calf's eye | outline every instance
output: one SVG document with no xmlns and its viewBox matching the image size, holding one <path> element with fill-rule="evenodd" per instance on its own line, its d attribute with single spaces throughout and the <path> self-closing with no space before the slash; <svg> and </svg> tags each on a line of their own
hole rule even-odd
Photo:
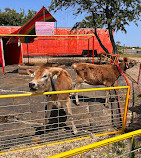
<svg viewBox="0 0 141 158">
<path fill-rule="evenodd" d="M 47 75 L 46 74 L 42 76 L 44 77 L 41 78 L 47 78 Z"/>
</svg>

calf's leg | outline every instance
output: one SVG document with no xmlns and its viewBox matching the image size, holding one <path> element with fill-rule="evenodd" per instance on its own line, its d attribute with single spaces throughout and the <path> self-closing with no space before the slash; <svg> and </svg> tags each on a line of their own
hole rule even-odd
<svg viewBox="0 0 141 158">
<path fill-rule="evenodd" d="M 69 97 L 68 100 L 66 104 L 67 105 L 66 114 L 70 117 L 72 126 L 72 129 L 74 133 L 75 134 L 79 133 L 78 132 L 73 120 L 72 111 L 71 106 L 71 102 Z"/>
<path fill-rule="evenodd" d="M 110 90 L 108 90 L 107 89 L 106 94 L 105 107 L 109 108 L 109 104 L 108 106 L 109 102 L 109 98 Z"/>
<path fill-rule="evenodd" d="M 46 126 L 49 121 L 48 120 L 50 116 L 53 104 L 52 102 L 48 102 L 47 109 L 46 111 L 45 109 L 45 114 L 44 118 L 45 116 L 44 120 L 45 118 L 43 126 L 44 128 L 43 127 L 44 131 L 46 130 Z"/>
<path fill-rule="evenodd" d="M 110 90 L 108 90 L 107 89 L 106 94 L 105 106 L 109 108 L 109 100 Z M 111 83 L 109 82 L 107 82 L 105 86 L 107 87 L 111 87 Z"/>
<path fill-rule="evenodd" d="M 79 102 L 78 93 L 76 91 L 75 95 L 76 103 L 78 106 L 80 103 Z M 74 90 L 79 89 L 81 83 L 76 83 L 76 84 L 74 89 L 76 89 Z"/>
</svg>

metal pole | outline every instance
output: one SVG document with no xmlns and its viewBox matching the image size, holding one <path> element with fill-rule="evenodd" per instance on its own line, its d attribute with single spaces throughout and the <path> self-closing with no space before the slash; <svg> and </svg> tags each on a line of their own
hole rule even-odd
<svg viewBox="0 0 141 158">
<path fill-rule="evenodd" d="M 129 158 L 135 158 L 135 153 L 133 152 L 135 148 L 134 136 L 132 136 L 131 143 L 131 147 L 130 151 Z"/>
<path fill-rule="evenodd" d="M 134 89 L 134 82 L 132 80 L 132 108 L 134 108 L 135 102 L 135 97 L 134 92 L 135 94 Z M 131 123 L 133 123 L 134 119 L 134 113 L 132 109 L 132 114 Z"/>
<path fill-rule="evenodd" d="M 141 81 L 140 77 L 141 79 L 141 62 L 140 64 L 139 73 L 137 83 L 140 93 L 141 96 L 141 86 L 140 81 L 141 83 L 140 79 Z"/>
<path fill-rule="evenodd" d="M 23 63 L 23 49 L 22 42 L 20 47 L 21 47 L 22 61 L 22 65 Z"/>
<path fill-rule="evenodd" d="M 5 75 L 5 71 L 4 68 L 5 66 L 4 55 L 3 42 L 2 37 L 0 37 L 1 43 L 1 52 L 2 64 L 3 71 L 3 75 Z"/>
<path fill-rule="evenodd" d="M 122 126 L 122 132 L 124 132 L 125 128 L 127 115 L 128 107 L 129 100 L 130 94 L 130 86 L 128 86 L 127 91 L 126 97 L 125 106 L 124 114 Z"/>
<path fill-rule="evenodd" d="M 94 35 L 93 37 L 93 65 L 94 63 Z"/>
<path fill-rule="evenodd" d="M 57 34 L 57 20 L 56 22 L 56 36 Z"/>
<path fill-rule="evenodd" d="M 28 46 L 28 42 L 27 44 L 27 48 L 28 60 L 28 66 L 29 64 L 29 53 Z"/>
<path fill-rule="evenodd" d="M 45 8 L 43 8 L 43 13 L 44 23 L 45 21 Z"/>
<path fill-rule="evenodd" d="M 89 55 L 90 57 L 89 50 L 89 38 L 88 41 L 88 63 L 89 61 Z"/>
</svg>

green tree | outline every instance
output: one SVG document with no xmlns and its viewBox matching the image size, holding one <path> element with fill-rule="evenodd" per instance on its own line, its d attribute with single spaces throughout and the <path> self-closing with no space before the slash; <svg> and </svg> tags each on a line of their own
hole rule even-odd
<svg viewBox="0 0 141 158">
<path fill-rule="evenodd" d="M 117 46 L 120 46 L 121 44 L 120 40 L 119 42 L 118 40 L 116 43 Z"/>
<path fill-rule="evenodd" d="M 140 20 L 141 13 L 141 9 L 140 0 L 52 0 L 50 7 L 49 5 L 49 10 L 53 10 L 55 12 L 62 9 L 63 8 L 67 9 L 70 7 L 75 8 L 73 14 L 77 16 L 79 14 L 86 13 L 87 15 L 81 22 L 77 22 L 72 29 L 77 28 L 87 27 L 90 28 L 94 28 L 93 32 L 98 40 L 100 45 L 106 53 L 110 53 L 108 51 L 102 43 L 97 33 L 97 28 L 103 28 L 108 29 L 111 42 L 113 47 L 113 50 L 116 54 L 117 50 L 116 45 L 113 35 L 113 31 L 116 32 L 120 30 L 126 33 L 126 29 L 125 26 L 130 24 L 128 23 L 133 22 L 137 25 L 137 21 Z"/>
<path fill-rule="evenodd" d="M 37 12 L 32 10 L 28 10 L 28 12 L 26 15 L 24 9 L 23 10 L 22 8 L 20 13 L 16 12 L 16 11 L 15 9 L 5 8 L 5 10 L 3 13 L 0 9 L 0 25 L 3 26 L 18 26 L 22 25 L 27 22 L 27 21 L 31 19 L 31 17 L 33 17 Z"/>
<path fill-rule="evenodd" d="M 33 10 L 30 10 L 29 8 L 27 15 L 25 15 L 24 19 L 23 17 L 22 25 L 31 19 L 37 12 Z"/>
</svg>

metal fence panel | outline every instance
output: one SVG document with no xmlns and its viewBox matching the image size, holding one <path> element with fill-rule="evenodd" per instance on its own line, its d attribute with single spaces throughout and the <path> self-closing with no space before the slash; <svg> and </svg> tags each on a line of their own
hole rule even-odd
<svg viewBox="0 0 141 158">
<path fill-rule="evenodd" d="M 123 87 L 111 87 L 107 88 L 85 89 L 78 90 L 62 91 L 46 92 L 42 94 L 33 94 L 29 93 L 25 94 L 0 95 L 0 150 L 8 149 L 14 146 L 19 146 L 22 144 L 30 145 L 35 143 L 54 142 L 66 139 L 70 139 L 81 136 L 93 136 L 93 134 L 98 135 L 102 135 L 121 132 L 125 126 L 126 116 L 129 94 L 129 89 L 128 85 Z M 70 117 L 66 113 L 67 108 L 62 108 L 58 109 L 55 105 L 51 110 L 51 114 L 48 120 L 48 124 L 44 124 L 45 119 L 45 113 L 48 109 L 47 105 L 48 105 L 47 95 L 58 94 L 61 93 L 70 93 L 71 105 L 73 121 L 77 129 L 78 132 L 75 136 L 72 129 L 72 121 Z M 106 93 L 107 89 L 111 91 L 108 107 L 105 103 Z M 78 92 L 79 94 L 80 105 L 78 107 L 75 103 L 75 92 Z M 115 89 L 117 91 L 122 90 L 121 96 L 116 94 Z M 60 100 L 60 102 L 64 102 L 64 100 Z M 120 97 L 120 100 L 117 98 Z"/>
</svg>

